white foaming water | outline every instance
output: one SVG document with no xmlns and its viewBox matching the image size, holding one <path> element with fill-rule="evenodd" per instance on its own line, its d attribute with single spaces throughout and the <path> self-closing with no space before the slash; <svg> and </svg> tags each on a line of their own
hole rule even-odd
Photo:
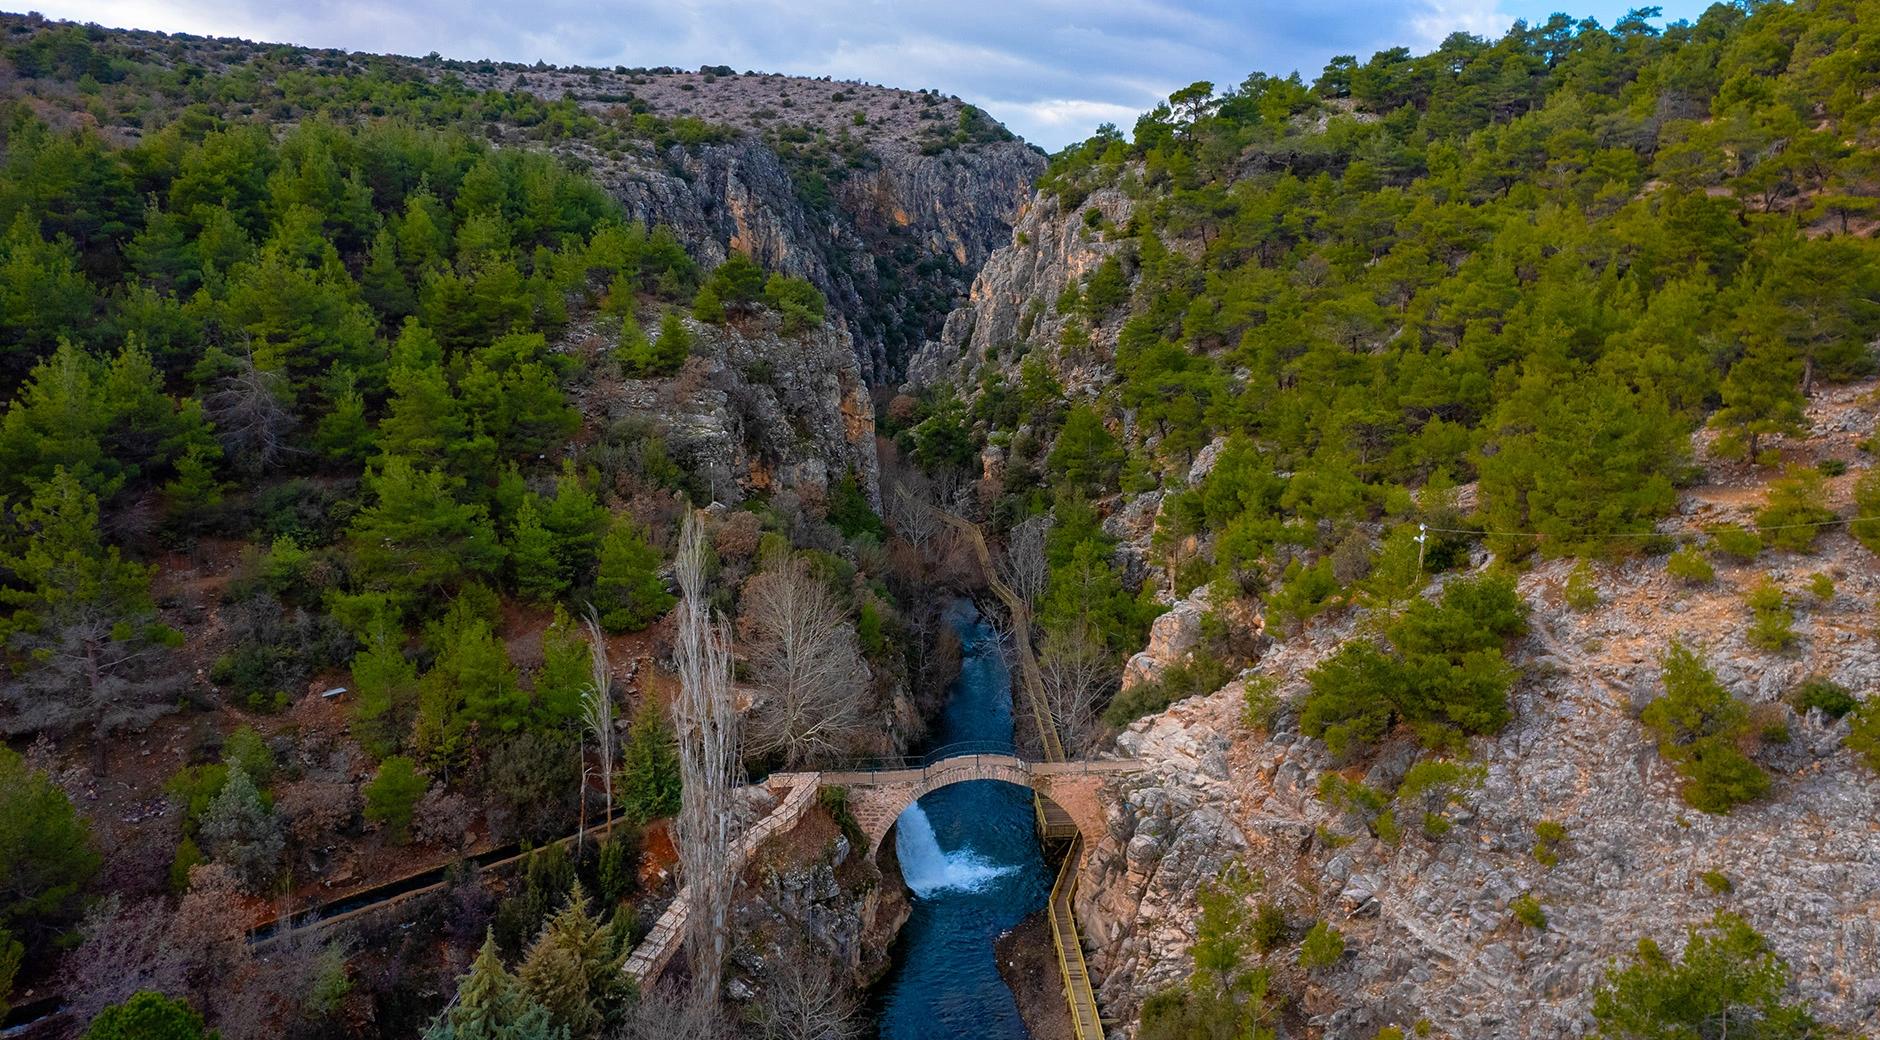
<svg viewBox="0 0 1880 1040">
<path fill-rule="evenodd" d="M 919 804 L 915 803 L 900 816 L 897 827 L 896 848 L 905 882 L 917 896 L 925 898 L 942 891 L 978 892 L 993 880 L 1015 873 L 1017 866 L 992 864 L 965 847 L 948 854 L 940 848 L 930 822 Z"/>
</svg>

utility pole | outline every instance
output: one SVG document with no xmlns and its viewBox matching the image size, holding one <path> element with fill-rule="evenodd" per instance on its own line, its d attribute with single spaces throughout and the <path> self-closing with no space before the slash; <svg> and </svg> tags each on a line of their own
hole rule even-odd
<svg viewBox="0 0 1880 1040">
<path fill-rule="evenodd" d="M 1415 540 L 1419 547 L 1419 556 L 1418 561 L 1419 575 L 1423 573 L 1427 538 L 1427 525 L 1419 522 L 1419 533 Z"/>
</svg>

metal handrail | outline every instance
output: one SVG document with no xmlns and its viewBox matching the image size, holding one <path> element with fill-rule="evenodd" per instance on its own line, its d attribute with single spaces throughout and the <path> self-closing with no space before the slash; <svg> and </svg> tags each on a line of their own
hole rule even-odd
<svg viewBox="0 0 1880 1040">
<path fill-rule="evenodd" d="M 995 755 L 1028 761 L 1007 741 L 987 740 L 958 742 L 933 749 L 918 755 L 880 756 L 853 760 L 824 767 L 815 771 L 825 773 L 887 772 L 927 768 L 950 759 L 976 755 Z"/>
<path fill-rule="evenodd" d="M 1080 836 L 1073 838 L 1053 885 L 1047 905 L 1054 943 L 1076 1040 L 1103 1040 L 1102 1027 L 1070 901 L 1074 895 L 1077 865 L 1080 859 L 1082 840 Z M 1060 892 L 1064 900 L 1064 913 L 1059 912 Z M 1076 970 L 1075 976 L 1071 968 L 1074 962 Z"/>
</svg>

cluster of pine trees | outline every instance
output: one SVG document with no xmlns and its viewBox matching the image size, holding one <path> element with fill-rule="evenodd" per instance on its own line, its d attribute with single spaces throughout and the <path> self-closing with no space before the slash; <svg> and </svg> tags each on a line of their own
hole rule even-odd
<svg viewBox="0 0 1880 1040">
<path fill-rule="evenodd" d="M 1396 604 L 1424 573 L 1452 568 L 1478 542 L 1506 557 L 1670 552 L 1675 543 L 1654 533 L 1694 477 L 1693 433 L 1711 428 L 1710 457 L 1771 467 L 1777 436 L 1803 433 L 1803 406 L 1822 384 L 1870 375 L 1880 323 L 1880 250 L 1871 234 L 1880 205 L 1880 109 L 1871 62 L 1877 11 L 1870 1 L 1715 5 L 1698 20 L 1661 26 L 1647 9 L 1607 26 L 1558 16 L 1489 41 L 1458 33 L 1422 57 L 1401 49 L 1333 61 L 1315 82 L 1256 74 L 1226 93 L 1199 82 L 1140 118 L 1129 136 L 1111 127 L 1055 156 L 1041 185 L 1105 257 L 1055 300 L 1030 300 L 1013 343 L 993 344 L 969 400 L 942 389 L 883 422 L 913 456 L 930 467 L 971 467 L 987 442 L 1006 451 L 996 510 L 1006 523 L 1050 512 L 1059 546 L 1092 535 L 1085 558 L 1110 572 L 1103 581 L 1054 553 L 1052 589 L 1091 589 L 1119 648 L 1130 648 L 1154 607 L 1134 607 L 1089 503 L 1161 489 L 1154 547 L 1176 595 L 1219 582 L 1217 602 L 1253 597 L 1280 631 L 1350 598 Z M 1818 525 L 1837 521 L 1814 479 L 1782 516 Z M 1109 375 L 1094 397 L 1068 396 L 1059 378 L 1069 369 Z M 1765 544 L 1810 543 L 1821 528 L 1787 530 L 1771 512 Z M 1856 491 L 1862 506 L 1880 501 L 1880 480 Z"/>
<path fill-rule="evenodd" d="M 205 862 L 226 868 L 251 893 L 265 893 L 302 870 L 295 858 L 362 820 L 394 843 L 419 840 L 453 851 L 484 809 L 494 835 L 538 839 L 563 833 L 576 818 L 582 698 L 592 684 L 589 639 L 574 619 L 590 605 L 606 633 L 644 630 L 671 607 L 655 520 L 698 484 L 651 429 L 617 423 L 585 438 L 574 392 L 584 382 L 672 376 L 693 356 L 701 321 L 764 320 L 799 335 L 823 324 L 825 300 L 807 281 L 768 272 L 742 257 L 704 273 L 669 230 L 633 223 L 598 183 L 544 152 L 489 146 L 482 137 L 583 138 L 606 149 L 696 133 L 646 116 L 601 120 L 572 102 L 474 90 L 390 60 L 322 61 L 317 53 L 121 34 L 10 17 L 0 48 L 21 76 L 0 106 L 0 726 L 9 736 L 82 741 L 104 772 L 120 737 L 178 709 L 282 710 L 320 673 L 351 669 L 351 736 L 375 766 L 366 786 L 276 775 L 277 754 L 249 729 L 204 738 L 167 790 L 183 811 L 167 877 L 178 893 Z M 8 770 L 6 902 L 0 909 L 0 995 L 24 962 L 42 972 L 72 942 L 96 862 L 83 821 L 38 771 Z M 670 728 L 650 697 L 627 732 L 617 802 L 637 821 L 673 812 L 678 782 Z M 209 646 L 163 591 L 157 560 L 172 552 L 229 573 Z M 547 619 L 539 650 L 517 663 L 503 613 L 511 603 Z M 591 358 L 559 344 L 573 321 L 593 320 L 614 342 Z"/>
<path fill-rule="evenodd" d="M 1354 521 L 1429 514 L 1414 491 L 1478 482 L 1478 520 L 1500 550 L 1603 553 L 1653 529 L 1690 473 L 1689 434 L 1707 422 L 1721 432 L 1721 452 L 1762 457 L 1772 435 L 1799 432 L 1802 404 L 1818 384 L 1872 372 L 1871 340 L 1880 327 L 1880 253 L 1868 232 L 1880 194 L 1872 68 L 1873 8 L 1854 1 L 1714 7 L 1697 21 L 1658 28 L 1640 14 L 1609 28 L 1559 17 L 1490 42 L 1459 34 L 1420 58 L 1401 50 L 1334 62 L 1314 85 L 1256 74 L 1223 95 L 1199 83 L 1139 120 L 1130 138 L 1110 129 L 1056 157 L 1043 184 L 1070 214 L 1095 190 L 1118 190 L 1130 200 L 1128 220 L 1112 227 L 1095 207 L 1084 211 L 1084 234 L 1113 247 L 1107 260 L 1056 301 L 1034 301 L 1066 322 L 1059 343 L 996 345 L 1003 356 L 1030 351 L 1015 382 L 994 378 L 974 405 L 992 429 L 1032 428 L 1012 438 L 1016 490 L 1039 502 L 1050 477 L 1105 492 L 1181 483 L 1201 447 L 1224 435 L 1243 445 L 1242 464 L 1215 474 L 1163 514 L 1167 543 L 1202 533 L 1214 558 L 1190 580 L 1271 573 L 1289 546 L 1330 551 Z M 1110 365 L 1115 382 L 1093 405 L 1114 438 L 1078 428 L 1079 409 L 1050 411 L 1050 370 L 1072 360 Z"/>
</svg>

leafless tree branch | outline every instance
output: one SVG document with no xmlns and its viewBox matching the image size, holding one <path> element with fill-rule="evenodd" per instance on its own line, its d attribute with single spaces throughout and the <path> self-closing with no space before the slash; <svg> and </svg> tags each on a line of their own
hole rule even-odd
<svg viewBox="0 0 1880 1040">
<path fill-rule="evenodd" d="M 733 792 L 740 779 L 740 720 L 732 695 L 731 635 L 723 623 L 712 616 L 704 585 L 706 552 L 703 521 L 695 511 L 685 516 L 674 568 L 682 592 L 675 654 L 681 687 L 671 709 L 678 738 L 682 778 L 681 808 L 676 829 L 681 872 L 692 899 L 685 945 L 694 975 L 693 1001 L 716 1009 L 729 942 L 729 910 L 736 880 L 730 860 L 733 837 Z"/>
<path fill-rule="evenodd" d="M 782 756 L 790 769 L 851 750 L 864 724 L 868 674 L 861 658 L 855 629 L 828 585 L 799 560 L 787 560 L 751 578 L 745 585 L 739 622 L 744 651 L 764 695 L 749 714 L 751 751 Z"/>
</svg>

